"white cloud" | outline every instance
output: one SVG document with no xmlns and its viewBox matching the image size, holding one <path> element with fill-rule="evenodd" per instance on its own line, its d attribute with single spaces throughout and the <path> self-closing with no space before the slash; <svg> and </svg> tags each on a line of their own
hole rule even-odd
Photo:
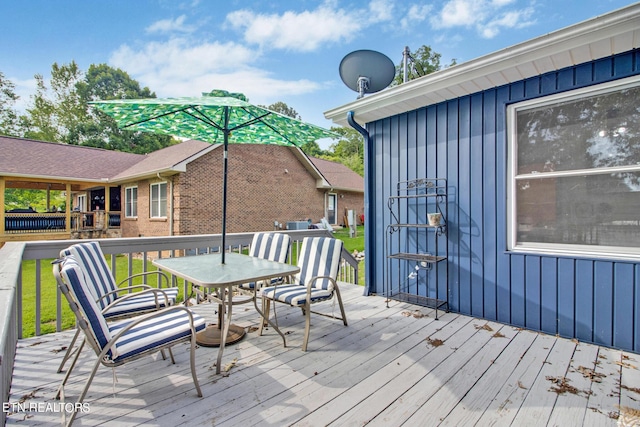
<svg viewBox="0 0 640 427">
<path fill-rule="evenodd" d="M 373 0 L 369 3 L 368 8 L 369 12 L 367 21 L 370 23 L 384 22 L 393 20 L 394 4 L 392 0 Z"/>
<path fill-rule="evenodd" d="M 521 28 L 535 23 L 533 7 L 515 8 L 508 9 L 508 7 L 515 3 L 514 0 L 449 0 L 442 8 L 438 14 L 431 19 L 432 26 L 437 29 L 445 29 L 459 27 L 475 28 L 480 36 L 487 39 L 496 37 L 504 28 Z"/>
<path fill-rule="evenodd" d="M 198 96 L 202 92 L 218 88 L 245 93 L 254 102 L 254 98 L 268 102 L 278 96 L 308 93 L 318 89 L 320 84 L 304 79 L 292 81 L 274 78 L 271 74 L 252 65 L 259 57 L 259 53 L 239 44 L 230 42 L 224 43 L 217 42 L 194 45 L 182 38 L 175 38 L 165 42 L 155 42 L 147 44 L 141 49 L 137 50 L 127 45 L 122 46 L 112 54 L 109 61 L 110 65 L 124 69 L 143 85 L 154 89 L 158 96 Z"/>
<path fill-rule="evenodd" d="M 314 51 L 324 44 L 351 40 L 365 27 L 374 23 L 391 20 L 392 16 L 393 3 L 388 0 L 371 0 L 367 10 L 346 11 L 337 7 L 335 1 L 327 1 L 314 10 L 310 11 L 297 12 L 287 11 L 281 14 L 260 14 L 246 9 L 233 12 L 227 15 L 226 21 L 231 27 L 244 33 L 244 39 L 247 43 L 257 45 L 264 49 L 281 49 L 304 52 Z"/>
<path fill-rule="evenodd" d="M 197 29 L 195 26 L 185 25 L 186 15 L 182 15 L 175 19 L 166 19 L 158 21 L 148 26 L 145 30 L 148 33 L 171 33 L 175 32 L 190 33 Z"/>
<path fill-rule="evenodd" d="M 426 5 L 413 4 L 409 8 L 406 14 L 400 21 L 401 28 L 405 30 L 410 28 L 414 25 L 421 22 L 425 21 L 433 9 L 432 5 Z"/>
<path fill-rule="evenodd" d="M 110 58 L 110 63 L 116 67 L 120 67 L 135 75 L 155 73 L 169 79 L 175 79 L 190 78 L 204 73 L 217 72 L 225 72 L 244 67 L 258 57 L 258 53 L 244 46 L 232 42 L 222 43 L 218 42 L 194 44 L 183 38 L 173 38 L 165 42 L 153 42 L 146 44 L 142 49 L 137 50 L 127 45 L 123 45 L 113 52 Z"/>
</svg>

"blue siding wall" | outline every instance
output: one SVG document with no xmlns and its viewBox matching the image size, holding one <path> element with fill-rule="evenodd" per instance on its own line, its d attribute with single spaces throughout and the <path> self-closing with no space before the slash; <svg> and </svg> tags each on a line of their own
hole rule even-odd
<svg viewBox="0 0 640 427">
<path fill-rule="evenodd" d="M 419 178 L 447 178 L 449 187 L 448 218 L 448 264 L 440 268 L 437 281 L 433 272 L 421 277 L 418 293 L 424 294 L 436 284 L 443 293 L 445 289 L 445 279 L 448 272 L 450 306 L 453 311 L 540 331 L 636 352 L 640 352 L 640 263 L 511 253 L 506 250 L 506 201 L 507 175 L 506 106 L 511 103 L 640 74 L 640 50 L 580 65 L 367 124 L 370 137 L 367 148 L 369 164 L 368 192 L 371 203 L 367 215 L 375 221 L 368 230 L 367 258 L 376 262 L 367 262 L 366 279 L 370 292 L 383 292 L 386 278 L 385 233 L 390 220 L 386 199 L 394 193 L 398 181 Z M 392 277 L 407 277 L 403 267 L 391 265 Z M 427 250 L 432 243 L 427 240 L 420 244 L 419 250 Z"/>
</svg>

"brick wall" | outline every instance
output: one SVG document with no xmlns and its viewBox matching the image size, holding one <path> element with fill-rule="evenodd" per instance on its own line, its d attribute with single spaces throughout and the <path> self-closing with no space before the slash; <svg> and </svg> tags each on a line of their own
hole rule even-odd
<svg viewBox="0 0 640 427">
<path fill-rule="evenodd" d="M 282 224 L 290 221 L 310 219 L 317 224 L 324 215 L 324 199 L 326 190 L 317 188 L 315 179 L 288 147 L 269 145 L 247 144 L 230 144 L 228 156 L 228 184 L 227 233 L 273 230 L 275 220 Z M 222 178 L 223 150 L 219 148 L 187 164 L 187 171 L 167 179 L 173 179 L 174 231 L 175 235 L 217 234 L 222 232 Z M 169 220 L 149 220 L 149 185 L 158 179 L 138 182 L 138 220 L 123 218 L 122 226 L 123 237 L 169 235 Z M 355 209 L 358 214 L 363 212 L 364 197 L 361 193 L 343 192 L 338 191 L 337 222 L 341 225 L 345 208 Z M 128 185 L 123 185 L 122 201 L 124 199 L 124 188 Z"/>
<path fill-rule="evenodd" d="M 227 232 L 259 231 L 273 229 L 274 221 L 283 222 L 310 218 L 317 223 L 322 216 L 324 199 L 322 191 L 316 188 L 316 181 L 294 155 L 290 148 L 280 146 L 247 144 L 230 144 L 229 149 L 227 224 Z M 176 229 L 179 234 L 221 233 L 222 201 L 222 150 L 218 149 L 188 164 L 186 173 L 180 175 L 176 180 L 176 194 L 180 193 L 180 214 L 176 221 Z"/>
</svg>

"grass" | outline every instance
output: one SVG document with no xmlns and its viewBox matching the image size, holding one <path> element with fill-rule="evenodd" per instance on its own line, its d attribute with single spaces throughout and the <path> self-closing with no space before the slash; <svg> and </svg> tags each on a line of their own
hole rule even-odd
<svg viewBox="0 0 640 427">
<path fill-rule="evenodd" d="M 40 287 L 41 315 L 40 329 L 42 334 L 56 332 L 56 309 L 57 287 L 51 269 L 51 264 L 52 259 L 40 261 L 41 289 Z M 36 277 L 37 269 L 35 259 L 22 262 L 22 281 L 23 285 L 22 306 L 23 319 L 22 323 L 23 331 L 23 337 L 31 337 L 35 335 L 36 313 L 35 303 L 36 299 Z M 355 250 L 360 252 L 364 250 L 364 227 L 359 226 L 355 237 L 349 237 L 349 228 L 334 230 L 334 236 L 343 240 L 345 249 L 351 253 Z M 69 307 L 65 298 L 61 295 L 62 317 L 62 329 L 68 329 L 75 326 L 75 318 Z M 128 276 L 128 257 L 121 255 L 116 257 L 116 282 L 123 280 Z M 139 259 L 132 259 L 133 274 L 141 273 L 143 269 L 143 261 Z M 364 285 L 364 261 L 360 261 L 359 266 L 359 284 Z M 156 271 L 155 267 L 148 260 L 146 271 Z M 178 296 L 178 301 L 183 301 L 182 286 L 180 286 L 180 292 Z M 153 276 L 149 279 L 149 283 L 156 283 Z M 107 257 L 109 266 L 111 257 Z"/>
<path fill-rule="evenodd" d="M 345 249 L 351 253 L 353 253 L 355 249 L 359 252 L 364 251 L 364 226 L 357 226 L 356 231 L 356 237 L 349 237 L 349 228 L 336 229 L 333 234 L 337 238 L 343 241 Z M 364 260 L 359 262 L 358 269 L 358 284 L 363 286 L 365 282 L 364 267 Z"/>
</svg>

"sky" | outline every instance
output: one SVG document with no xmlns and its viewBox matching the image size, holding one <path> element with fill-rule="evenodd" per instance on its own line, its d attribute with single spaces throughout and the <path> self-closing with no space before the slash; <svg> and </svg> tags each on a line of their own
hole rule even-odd
<svg viewBox="0 0 640 427">
<path fill-rule="evenodd" d="M 49 78 L 52 64 L 63 65 L 75 61 L 83 72 L 92 64 L 105 64 L 124 70 L 144 87 L 151 89 L 158 97 L 193 96 L 215 89 L 244 93 L 253 104 L 269 105 L 282 100 L 305 120 L 326 128 L 334 125 L 323 117 L 324 112 L 356 100 L 358 94 L 343 84 L 339 74 L 339 63 L 348 53 L 362 49 L 378 51 L 391 59 L 394 64 L 400 64 L 405 45 L 413 52 L 425 44 L 442 55 L 441 64 L 448 64 L 454 59 L 459 64 L 635 3 L 619 0 L 371 0 L 356 1 L 336 0 L 313 1 L 309 0 L 55 0 L 0 1 L 2 28 L 0 39 L 0 72 L 13 83 L 20 98 L 15 108 L 22 110 L 28 107 L 35 89 L 34 74 Z"/>
</svg>

